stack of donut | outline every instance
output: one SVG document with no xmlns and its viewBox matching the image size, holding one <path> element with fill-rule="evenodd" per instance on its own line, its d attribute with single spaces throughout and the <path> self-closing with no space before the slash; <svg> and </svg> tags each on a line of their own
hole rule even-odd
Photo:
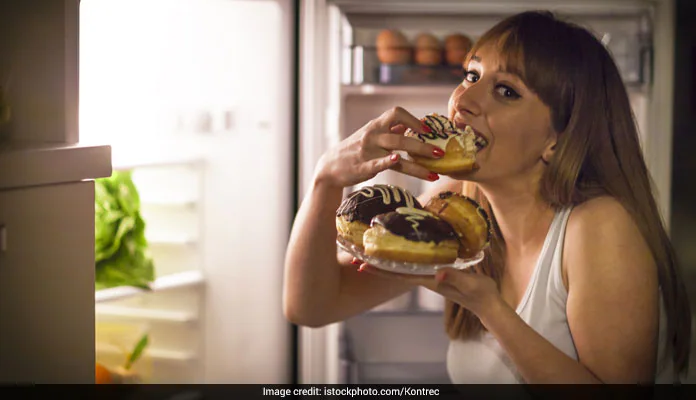
<svg viewBox="0 0 696 400">
<path fill-rule="evenodd" d="M 443 192 L 429 200 L 423 207 L 414 196 L 404 189 L 390 185 L 375 185 L 363 188 L 350 194 L 342 203 L 336 212 L 336 225 L 339 239 L 352 244 L 362 250 L 367 255 L 394 261 L 429 264 L 452 263 L 458 258 L 470 258 L 478 254 L 490 241 L 490 222 L 486 212 L 475 200 L 453 192 Z"/>
</svg>

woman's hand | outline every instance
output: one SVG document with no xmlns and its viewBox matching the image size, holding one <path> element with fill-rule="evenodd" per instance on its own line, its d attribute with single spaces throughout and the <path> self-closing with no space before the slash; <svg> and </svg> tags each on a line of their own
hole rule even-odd
<svg viewBox="0 0 696 400">
<path fill-rule="evenodd" d="M 432 181 L 437 180 L 439 176 L 425 168 L 407 160 L 402 159 L 396 151 L 405 151 L 409 153 L 427 157 L 438 158 L 444 156 L 444 150 L 437 147 L 403 135 L 408 128 L 420 133 L 430 133 L 429 128 L 418 119 L 401 107 L 396 107 L 371 121 L 323 155 L 317 167 L 316 177 L 317 181 L 325 182 L 335 187 L 345 187 L 355 185 L 370 179 L 386 169 L 392 169 L 415 177 Z"/>
<path fill-rule="evenodd" d="M 360 265 L 360 270 L 390 279 L 396 279 L 425 287 L 436 292 L 476 314 L 480 318 L 488 317 L 491 312 L 495 312 L 497 307 L 506 305 L 493 279 L 479 271 L 475 265 L 465 270 L 460 270 L 448 267 L 439 269 L 434 276 L 423 276 L 395 273 L 382 270 L 364 263 Z M 360 263 L 356 259 L 355 263 Z"/>
</svg>

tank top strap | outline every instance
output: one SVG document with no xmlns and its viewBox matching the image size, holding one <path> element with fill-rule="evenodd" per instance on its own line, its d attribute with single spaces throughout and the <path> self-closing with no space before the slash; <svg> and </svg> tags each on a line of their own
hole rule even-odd
<svg viewBox="0 0 696 400">
<path fill-rule="evenodd" d="M 556 291 L 556 287 L 551 288 L 548 284 L 555 281 L 560 273 L 560 260 L 567 221 L 570 214 L 570 208 L 564 208 L 556 212 L 548 231 L 542 249 L 540 253 L 525 294 L 517 309 L 518 314 L 523 312 L 527 304 L 535 296 L 546 296 L 545 291 L 549 289 Z M 557 286 L 554 282 L 552 286 Z M 539 289 L 539 285 L 544 286 Z"/>
<path fill-rule="evenodd" d="M 562 259 L 566 232 L 567 224 L 573 207 L 569 207 L 559 211 L 560 218 L 560 222 L 558 230 L 558 236 L 556 239 L 556 244 L 550 264 L 549 279 L 549 288 L 564 304 L 567 300 L 568 293 L 563 282 L 562 263 Z"/>
</svg>

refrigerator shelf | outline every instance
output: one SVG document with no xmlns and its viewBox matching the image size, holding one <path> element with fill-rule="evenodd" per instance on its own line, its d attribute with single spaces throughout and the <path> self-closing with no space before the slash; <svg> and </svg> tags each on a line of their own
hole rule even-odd
<svg viewBox="0 0 696 400">
<path fill-rule="evenodd" d="M 341 93 L 343 97 L 354 96 L 409 96 L 413 97 L 428 96 L 444 96 L 449 97 L 457 86 L 456 84 L 419 85 L 399 85 L 360 84 L 356 85 L 341 85 Z"/>
<path fill-rule="evenodd" d="M 196 313 L 183 311 L 172 310 L 154 309 L 119 306 L 108 304 L 97 304 L 95 311 L 97 316 L 125 318 L 136 320 L 143 320 L 157 322 L 186 323 L 192 323 L 198 320 Z"/>
<path fill-rule="evenodd" d="M 149 244 L 156 246 L 159 245 L 169 245 L 178 246 L 193 245 L 197 242 L 197 238 L 187 235 L 176 235 L 160 233 L 150 234 L 145 233 Z"/>
<path fill-rule="evenodd" d="M 146 356 L 153 360 L 162 361 L 185 362 L 189 362 L 196 359 L 197 357 L 194 353 L 190 352 L 159 349 L 156 348 L 146 349 Z M 119 346 L 104 344 L 97 344 L 95 349 L 97 354 L 112 355 L 119 355 L 123 354 L 123 350 Z"/>
<path fill-rule="evenodd" d="M 179 167 L 184 166 L 196 167 L 203 164 L 203 159 L 198 157 L 182 156 L 157 157 L 150 154 L 146 157 L 141 158 L 143 159 L 122 157 L 123 158 L 114 157 L 112 164 L 113 164 L 113 170 L 121 171 L 145 168 Z"/>
<path fill-rule="evenodd" d="M 152 290 L 157 292 L 187 287 L 197 286 L 203 284 L 205 280 L 201 271 L 195 270 L 183 272 L 169 275 L 157 278 L 151 286 Z M 100 290 L 95 292 L 95 303 L 99 303 L 104 302 L 131 297 L 150 292 L 137 288 L 124 286 Z"/>
<path fill-rule="evenodd" d="M 192 198 L 188 198 L 184 196 L 175 197 L 169 196 L 141 196 L 141 204 L 148 206 L 168 207 L 191 208 L 195 208 L 199 201 L 198 199 Z"/>
</svg>

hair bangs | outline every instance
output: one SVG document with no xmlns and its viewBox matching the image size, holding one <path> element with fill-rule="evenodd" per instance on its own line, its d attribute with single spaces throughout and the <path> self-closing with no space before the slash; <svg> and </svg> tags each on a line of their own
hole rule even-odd
<svg viewBox="0 0 696 400">
<path fill-rule="evenodd" d="M 581 51 L 568 47 L 566 44 L 574 42 L 573 37 L 577 29 L 573 25 L 565 23 L 537 14 L 528 14 L 520 18 L 501 22 L 483 35 L 473 46 L 465 61 L 467 64 L 476 57 L 477 52 L 484 47 L 491 46 L 499 56 L 500 67 L 503 72 L 514 74 L 552 110 L 552 121 L 554 129 L 558 132 L 563 132 L 568 125 L 572 109 L 575 82 L 580 78 L 577 74 L 578 67 L 581 63 Z"/>
</svg>

